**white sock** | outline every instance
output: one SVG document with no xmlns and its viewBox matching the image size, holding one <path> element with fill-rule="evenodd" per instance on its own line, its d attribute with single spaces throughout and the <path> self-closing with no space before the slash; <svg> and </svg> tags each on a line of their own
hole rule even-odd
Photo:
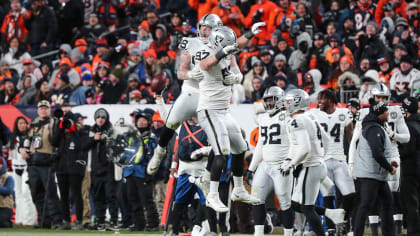
<svg viewBox="0 0 420 236">
<path fill-rule="evenodd" d="M 288 229 L 284 228 L 284 236 L 292 236 L 293 234 L 293 227 L 292 229 Z"/>
<path fill-rule="evenodd" d="M 254 236 L 260 236 L 264 235 L 264 225 L 255 225 L 254 228 Z"/>
<path fill-rule="evenodd" d="M 369 223 L 372 224 L 378 224 L 379 222 L 379 216 L 368 216 L 369 220 Z"/>
<path fill-rule="evenodd" d="M 243 182 L 243 178 L 242 176 L 240 177 L 233 176 L 234 184 L 234 188 L 242 188 L 244 187 Z"/>
<path fill-rule="evenodd" d="M 218 193 L 219 183 L 219 181 L 210 181 L 210 192 L 208 193 Z"/>
</svg>

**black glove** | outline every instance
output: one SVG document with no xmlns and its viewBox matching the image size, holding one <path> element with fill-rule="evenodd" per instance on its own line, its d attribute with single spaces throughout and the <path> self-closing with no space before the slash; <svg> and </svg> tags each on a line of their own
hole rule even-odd
<svg viewBox="0 0 420 236">
<path fill-rule="evenodd" d="M 255 173 L 255 172 L 247 170 L 246 176 L 247 180 L 246 180 L 248 184 L 248 185 L 252 186 L 253 177 Z"/>
</svg>

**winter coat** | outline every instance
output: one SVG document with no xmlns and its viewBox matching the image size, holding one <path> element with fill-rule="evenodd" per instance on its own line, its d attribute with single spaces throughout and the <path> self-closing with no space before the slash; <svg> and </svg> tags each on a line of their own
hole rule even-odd
<svg viewBox="0 0 420 236">
<path fill-rule="evenodd" d="M 309 53 L 310 49 L 312 45 L 312 41 L 311 37 L 308 33 L 304 32 L 298 36 L 296 40 L 298 47 L 298 49 L 293 52 L 290 57 L 288 61 L 289 67 L 290 65 L 291 70 L 296 71 L 301 67 L 305 65 L 307 61 L 307 57 Z M 299 46 L 302 42 L 306 42 L 308 45 L 306 52 L 302 52 L 299 48 Z"/>
<path fill-rule="evenodd" d="M 57 27 L 56 15 L 50 8 L 46 6 L 42 6 L 40 13 L 36 16 L 32 13 L 30 18 L 25 20 L 25 25 L 29 32 L 29 41 L 31 45 L 41 44 L 45 42 L 49 45 L 56 41 Z"/>
</svg>

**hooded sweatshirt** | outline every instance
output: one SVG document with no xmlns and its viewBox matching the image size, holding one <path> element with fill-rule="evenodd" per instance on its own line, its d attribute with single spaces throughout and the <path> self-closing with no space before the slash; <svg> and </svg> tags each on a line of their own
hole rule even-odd
<svg viewBox="0 0 420 236">
<path fill-rule="evenodd" d="M 324 89 L 320 86 L 321 78 L 322 80 L 322 75 L 320 71 L 317 69 L 313 69 L 307 72 L 308 73 L 312 76 L 314 87 L 308 91 L 307 91 L 310 96 L 310 102 L 313 103 L 317 103 L 318 101 L 317 96 L 318 98 L 318 93 Z"/>
<path fill-rule="evenodd" d="M 289 59 L 288 63 L 290 67 L 293 71 L 296 71 L 305 63 L 311 47 L 312 45 L 312 41 L 311 37 L 307 32 L 303 32 L 298 36 L 296 41 L 297 41 L 298 50 L 295 50 L 291 55 Z M 307 47 L 305 51 L 302 51 L 301 45 L 303 42 L 307 42 Z"/>
</svg>

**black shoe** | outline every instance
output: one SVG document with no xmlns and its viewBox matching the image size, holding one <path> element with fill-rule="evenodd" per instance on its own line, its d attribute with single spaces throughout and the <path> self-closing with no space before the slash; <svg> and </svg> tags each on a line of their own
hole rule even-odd
<svg viewBox="0 0 420 236">
<path fill-rule="evenodd" d="M 70 230 L 71 228 L 71 226 L 69 222 L 63 221 L 65 222 L 53 224 L 51 227 L 51 229 L 58 230 Z"/>
<path fill-rule="evenodd" d="M 143 227 L 136 227 L 135 225 L 131 225 L 128 230 L 131 232 L 140 231 L 145 231 L 145 228 Z"/>
<path fill-rule="evenodd" d="M 109 225 L 109 227 L 107 229 L 114 231 L 118 231 L 119 229 L 118 223 L 116 222 L 111 222 Z"/>
<path fill-rule="evenodd" d="M 148 232 L 155 232 L 160 231 L 159 226 L 153 226 L 155 227 L 151 226 L 147 226 L 144 230 Z"/>
<path fill-rule="evenodd" d="M 106 229 L 105 224 L 97 224 L 96 229 L 96 230 L 101 231 L 106 231 Z"/>
</svg>

